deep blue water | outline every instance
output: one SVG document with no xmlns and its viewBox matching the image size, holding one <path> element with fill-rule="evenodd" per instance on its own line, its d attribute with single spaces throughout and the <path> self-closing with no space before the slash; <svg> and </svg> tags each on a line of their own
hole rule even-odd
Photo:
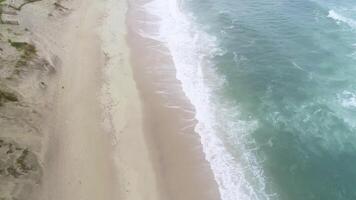
<svg viewBox="0 0 356 200">
<path fill-rule="evenodd" d="M 231 137 L 222 128 L 220 136 L 235 158 L 249 169 L 244 171 L 247 181 L 252 187 L 253 192 L 242 189 L 252 199 L 311 200 L 356 200 L 356 20 L 356 1 L 346 0 L 183 0 L 185 9 L 194 16 L 195 22 L 199 28 L 217 39 L 216 42 L 222 53 L 215 55 L 211 60 L 218 76 L 225 80 L 222 87 L 213 91 L 219 100 L 232 102 L 238 108 L 239 114 L 232 119 L 221 119 L 233 122 L 255 123 L 254 128 L 243 131 L 229 130 L 237 137 Z M 262 171 L 260 175 L 264 177 L 265 186 L 261 186 L 251 169 L 257 167 L 243 157 L 245 151 L 249 151 L 249 147 L 254 148 L 253 153 Z M 238 135 L 246 134 L 249 139 L 245 141 Z M 267 197 L 258 193 L 267 193 L 272 195 Z M 246 144 L 246 141 L 253 141 L 253 145 Z M 238 144 L 244 141 L 244 149 Z"/>
</svg>

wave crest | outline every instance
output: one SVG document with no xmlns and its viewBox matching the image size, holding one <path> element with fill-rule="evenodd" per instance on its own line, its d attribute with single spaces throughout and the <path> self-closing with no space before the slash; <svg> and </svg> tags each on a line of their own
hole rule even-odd
<svg viewBox="0 0 356 200">
<path fill-rule="evenodd" d="M 344 23 L 351 27 L 351 28 L 356 29 L 356 21 L 352 19 L 346 17 L 339 14 L 333 10 L 330 10 L 328 14 L 328 17 L 333 19 L 338 23 L 336 24 Z"/>
</svg>

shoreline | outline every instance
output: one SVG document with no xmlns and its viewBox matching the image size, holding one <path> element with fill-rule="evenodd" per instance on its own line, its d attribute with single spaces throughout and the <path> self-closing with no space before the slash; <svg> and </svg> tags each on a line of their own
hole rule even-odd
<svg viewBox="0 0 356 200">
<path fill-rule="evenodd" d="M 181 82 L 176 77 L 176 70 L 168 49 L 162 42 L 140 36 L 146 30 L 153 31 L 157 31 L 158 27 L 151 25 L 157 18 L 140 9 L 141 3 L 130 1 L 128 16 L 129 35 L 128 39 L 131 50 L 132 59 L 135 80 L 137 84 L 143 104 L 146 133 L 146 137 L 150 147 L 160 187 L 164 190 L 163 195 L 165 199 L 173 199 L 218 200 L 220 197 L 217 184 L 214 178 L 210 164 L 205 157 L 199 134 L 194 131 L 197 124 L 195 117 L 195 109 L 188 99 L 183 91 Z"/>
</svg>

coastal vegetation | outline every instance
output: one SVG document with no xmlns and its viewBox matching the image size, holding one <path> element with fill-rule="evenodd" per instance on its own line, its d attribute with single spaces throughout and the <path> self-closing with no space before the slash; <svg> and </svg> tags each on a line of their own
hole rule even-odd
<svg viewBox="0 0 356 200">
<path fill-rule="evenodd" d="M 0 177 L 15 178 L 25 178 L 37 174 L 41 174 L 38 162 L 33 153 L 26 148 L 22 147 L 15 142 L 5 141 L 4 139 L 0 139 L 0 154 L 1 158 L 0 165 Z"/>
<path fill-rule="evenodd" d="M 37 187 L 42 176 L 42 167 L 40 163 L 39 155 L 42 150 L 41 144 L 42 140 L 41 136 L 42 132 L 40 127 L 41 117 L 38 113 L 41 113 L 41 105 L 38 94 L 43 94 L 45 82 L 49 75 L 51 67 L 48 61 L 40 55 L 35 45 L 32 41 L 30 28 L 26 27 L 19 23 L 21 8 L 29 3 L 36 2 L 40 0 L 24 0 L 12 2 L 8 0 L 0 0 L 0 200 L 11 200 L 15 199 L 20 200 L 27 199 L 29 192 Z"/>
<path fill-rule="evenodd" d="M 22 67 L 27 65 L 28 61 L 32 60 L 36 55 L 37 54 L 35 46 L 26 42 L 14 42 L 10 40 L 9 41 L 10 45 L 18 50 L 21 54 L 20 58 L 16 63 L 15 67 Z"/>
</svg>

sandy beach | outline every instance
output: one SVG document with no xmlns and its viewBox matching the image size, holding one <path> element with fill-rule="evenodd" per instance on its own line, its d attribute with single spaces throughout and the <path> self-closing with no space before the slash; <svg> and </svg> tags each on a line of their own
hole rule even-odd
<svg viewBox="0 0 356 200">
<path fill-rule="evenodd" d="M 355 39 L 356 29 L 355 1 L 315 0 L 299 0 L 295 1 L 273 0 L 263 1 L 251 0 L 15 0 L 0 0 L 0 200 L 247 200 L 275 200 L 356 199 L 354 167 L 356 163 L 356 122 L 356 83 L 355 78 L 356 43 Z"/>
<path fill-rule="evenodd" d="M 141 15 L 135 11 L 132 2 L 108 0 L 103 1 L 85 0 L 64 0 L 60 1 L 40 1 L 24 6 L 18 14 L 19 24 L 31 33 L 28 37 L 35 46 L 38 54 L 54 68 L 56 73 L 40 83 L 42 87 L 46 86 L 46 95 L 41 106 L 43 117 L 38 120 L 42 136 L 35 146 L 41 171 L 33 188 L 22 192 L 19 199 L 64 200 L 80 199 L 91 200 L 105 199 L 138 200 L 203 200 L 218 199 L 218 190 L 208 163 L 205 159 L 198 136 L 194 131 L 194 109 L 187 100 L 175 76 L 174 67 L 168 57 L 158 54 L 149 48 L 158 43 L 140 38 L 135 32 L 137 23 L 133 20 Z M 156 92 L 163 88 L 157 87 L 157 83 L 165 83 L 165 88 L 175 92 L 168 98 Z M 159 70 L 155 74 L 148 71 L 162 69 L 168 65 L 165 72 Z M 1 191 L 7 189 L 0 186 Z M 160 67 L 154 68 L 157 63 Z"/>
<path fill-rule="evenodd" d="M 48 131 L 45 155 L 43 159 L 43 167 L 44 175 L 37 199 L 115 199 L 115 177 L 112 154 L 113 148 L 111 141 L 102 126 L 102 114 L 100 98 L 103 78 L 101 75 L 104 64 L 104 57 L 101 50 L 101 43 L 98 33 L 104 11 L 104 5 L 91 1 L 69 1 L 62 4 L 71 12 L 66 16 L 48 16 L 46 8 L 47 2 L 40 2 L 27 7 L 24 12 L 28 14 L 36 10 L 39 14 L 35 17 L 24 20 L 29 29 L 33 30 L 38 44 L 55 59 L 58 72 L 55 82 L 53 110 L 48 116 Z M 38 12 L 39 8 L 43 8 L 42 12 Z"/>
<path fill-rule="evenodd" d="M 52 134 L 49 138 L 48 152 L 46 160 L 44 183 L 40 193 L 42 199 L 159 199 L 156 189 L 154 172 L 149 157 L 142 131 L 141 106 L 128 62 L 128 53 L 125 37 L 125 1 L 107 1 L 103 2 L 89 1 L 76 1 L 70 4 L 72 12 L 67 18 L 60 22 L 63 29 L 59 36 L 55 32 L 56 42 L 60 48 L 55 54 L 59 56 L 60 64 L 60 74 L 57 91 L 56 110 L 50 118 L 54 121 Z M 121 12 L 114 12 L 114 8 Z"/>
</svg>

